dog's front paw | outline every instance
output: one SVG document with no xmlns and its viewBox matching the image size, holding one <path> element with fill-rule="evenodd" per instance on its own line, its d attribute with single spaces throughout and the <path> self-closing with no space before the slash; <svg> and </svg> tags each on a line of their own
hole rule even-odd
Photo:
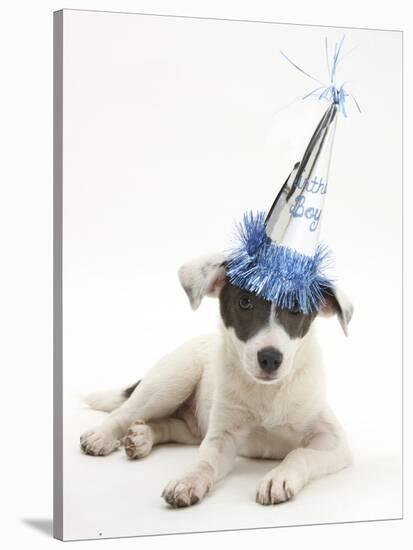
<svg viewBox="0 0 413 550">
<path fill-rule="evenodd" d="M 96 456 L 105 456 L 109 454 L 118 448 L 120 444 L 119 440 L 110 437 L 106 435 L 102 432 L 89 431 L 82 434 L 80 438 L 80 446 L 82 451 L 86 454 Z"/>
<path fill-rule="evenodd" d="M 179 480 L 175 480 L 168 483 L 161 495 L 167 503 L 176 508 L 185 507 L 198 503 L 206 494 L 209 489 L 209 482 L 201 473 L 192 473 Z"/>
<path fill-rule="evenodd" d="M 127 456 L 131 459 L 143 458 L 149 454 L 153 445 L 153 433 L 151 428 L 142 421 L 137 421 L 130 427 L 126 436 L 123 442 Z"/>
<path fill-rule="evenodd" d="M 301 490 L 304 484 L 303 476 L 301 476 L 299 472 L 291 469 L 286 469 L 281 466 L 271 471 L 263 478 L 258 487 L 256 493 L 256 502 L 264 505 L 281 503 L 291 499 Z"/>
</svg>

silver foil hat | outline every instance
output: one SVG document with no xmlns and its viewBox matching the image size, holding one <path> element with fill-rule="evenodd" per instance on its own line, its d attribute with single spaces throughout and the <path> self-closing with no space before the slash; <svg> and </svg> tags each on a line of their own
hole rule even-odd
<svg viewBox="0 0 413 550">
<path fill-rule="evenodd" d="M 302 69 L 281 52 L 284 57 L 299 71 L 322 85 L 306 95 L 303 99 L 313 96 L 328 102 L 328 107 L 317 126 L 300 161 L 296 164 L 277 196 L 268 213 L 262 212 L 246 212 L 241 223 L 237 225 L 237 241 L 228 255 L 227 274 L 233 284 L 274 303 L 279 307 L 306 313 L 319 310 L 333 285 L 332 280 L 325 273 L 331 256 L 327 247 L 320 244 L 320 231 L 323 210 L 329 183 L 329 172 L 337 120 L 339 111 L 346 118 L 346 98 L 350 97 L 360 112 L 358 104 L 353 95 L 346 91 L 343 84 L 337 85 L 336 72 L 345 36 L 336 44 L 331 57 L 326 38 L 325 47 L 330 83 L 324 84 Z"/>
<path fill-rule="evenodd" d="M 296 164 L 277 196 L 265 220 L 265 230 L 267 235 L 274 243 L 288 247 L 308 256 L 313 256 L 318 245 L 322 214 L 328 186 L 328 179 L 338 111 L 337 104 L 333 103 L 326 111 L 319 123 L 305 151 L 301 161 Z"/>
</svg>

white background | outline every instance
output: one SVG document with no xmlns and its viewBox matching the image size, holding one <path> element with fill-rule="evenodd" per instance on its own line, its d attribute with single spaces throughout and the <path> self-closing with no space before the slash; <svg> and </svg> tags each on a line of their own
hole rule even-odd
<svg viewBox="0 0 413 550">
<path fill-rule="evenodd" d="M 51 20 L 49 11 L 62 6 L 45 2 L 42 7 L 22 9 L 15 6 L 9 17 L 3 13 L 5 43 L 1 49 L 6 62 L 8 87 L 3 88 L 2 104 L 8 124 L 2 149 L 8 151 L 2 164 L 2 182 L 6 190 L 2 220 L 6 253 L 3 289 L 9 307 L 4 318 L 4 371 L 11 375 L 2 402 L 7 412 L 6 431 L 3 440 L 11 445 L 3 456 L 11 460 L 5 464 L 3 486 L 10 489 L 7 509 L 16 519 L 6 520 L 7 532 L 16 536 L 16 544 L 30 537 L 32 545 L 37 541 L 44 547 L 48 541 L 37 532 L 28 528 L 27 524 L 38 519 L 37 526 L 46 526 L 50 514 L 51 476 L 51 251 Z M 174 3 L 177 13 L 238 17 L 332 24 L 406 28 L 403 14 L 363 11 L 360 5 L 350 8 L 337 19 L 327 10 L 316 10 L 313 4 L 308 12 L 302 5 L 295 12 L 292 6 L 274 9 L 264 3 L 255 3 L 254 7 L 238 3 L 236 7 L 226 3 L 219 8 L 210 3 L 206 6 Z M 397 523 L 315 528 L 310 529 L 320 546 L 332 539 L 336 547 L 347 545 L 354 535 L 372 538 L 376 532 L 379 547 L 405 531 L 406 523 Z M 198 545 L 213 543 L 218 539 L 234 541 L 272 543 L 277 535 L 277 544 L 308 539 L 309 528 L 198 536 Z M 142 2 L 128 3 L 122 2 L 123 9 L 148 11 L 173 12 L 172 7 L 153 2 L 149 5 Z M 188 537 L 167 537 L 167 544 L 192 544 Z M 162 544 L 166 539 L 144 539 L 139 544 Z M 110 8 L 109 3 L 90 3 L 88 7 Z M 133 544 L 137 541 L 119 541 L 115 544 Z M 16 474 L 10 475 L 12 465 Z M 392 299 L 386 294 L 386 302 Z M 406 371 L 407 384 L 410 377 Z"/>
</svg>

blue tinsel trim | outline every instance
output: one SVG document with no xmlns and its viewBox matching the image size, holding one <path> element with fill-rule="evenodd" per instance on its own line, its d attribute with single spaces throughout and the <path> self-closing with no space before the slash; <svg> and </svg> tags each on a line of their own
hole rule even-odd
<svg viewBox="0 0 413 550">
<path fill-rule="evenodd" d="M 304 313 L 319 310 L 324 301 L 323 293 L 332 287 L 332 281 L 323 274 L 323 270 L 327 267 L 331 257 L 329 249 L 324 245 L 319 245 L 313 257 L 306 256 L 286 247 L 277 245 L 266 235 L 265 228 L 266 212 L 246 212 L 243 217 L 243 222 L 237 225 L 237 245 L 229 252 L 227 268 L 227 274 L 231 283 L 274 303 L 279 307 L 287 309 L 298 309 Z"/>
</svg>

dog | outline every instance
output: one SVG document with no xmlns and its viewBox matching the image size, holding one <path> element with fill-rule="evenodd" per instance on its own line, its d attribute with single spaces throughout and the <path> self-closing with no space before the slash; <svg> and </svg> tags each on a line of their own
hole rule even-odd
<svg viewBox="0 0 413 550">
<path fill-rule="evenodd" d="M 344 431 L 327 402 L 320 348 L 313 321 L 318 316 L 337 316 L 345 335 L 354 309 L 344 293 L 335 287 L 326 291 L 323 308 L 317 313 L 302 314 L 299 310 L 278 309 L 274 304 L 231 284 L 226 275 L 226 255 L 218 253 L 200 257 L 182 266 L 178 272 L 180 281 L 189 299 L 192 309 L 197 309 L 205 296 L 219 298 L 221 322 L 219 332 L 194 338 L 162 358 L 141 381 L 121 391 L 94 393 L 86 398 L 92 408 L 112 413 L 96 428 L 81 435 L 80 445 L 83 452 L 90 455 L 106 455 L 123 445 L 130 460 L 147 456 L 155 445 L 170 442 L 199 445 L 199 459 L 186 475 L 167 484 L 161 496 L 173 507 L 186 507 L 201 501 L 217 481 L 223 478 L 231 469 L 237 456 L 282 460 L 260 482 L 256 491 L 256 501 L 262 505 L 277 504 L 291 499 L 312 480 L 338 471 L 352 464 L 352 457 Z"/>
</svg>

